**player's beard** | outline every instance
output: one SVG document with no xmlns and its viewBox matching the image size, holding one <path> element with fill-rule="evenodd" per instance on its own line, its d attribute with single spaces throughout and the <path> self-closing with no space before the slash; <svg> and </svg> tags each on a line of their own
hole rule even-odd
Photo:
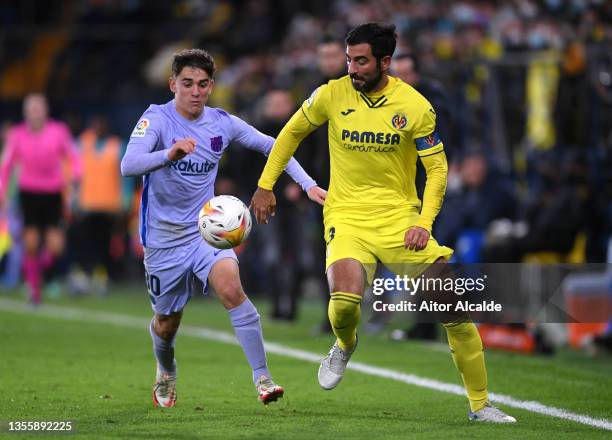
<svg viewBox="0 0 612 440">
<path fill-rule="evenodd" d="M 375 76 L 368 79 L 355 74 L 351 75 L 352 84 L 355 89 L 359 92 L 368 93 L 375 89 L 380 82 L 382 78 L 382 70 L 379 62 L 377 64 Z M 357 85 L 354 80 L 357 79 L 364 82 L 360 85 Z"/>
</svg>

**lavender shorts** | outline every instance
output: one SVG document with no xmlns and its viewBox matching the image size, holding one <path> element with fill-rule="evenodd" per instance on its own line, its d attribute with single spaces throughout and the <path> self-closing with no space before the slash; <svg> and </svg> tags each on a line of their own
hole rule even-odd
<svg viewBox="0 0 612 440">
<path fill-rule="evenodd" d="M 191 297 L 194 285 L 195 277 L 199 278 L 204 284 L 204 294 L 207 290 L 208 277 L 213 265 L 218 261 L 225 258 L 231 258 L 237 261 L 237 257 L 233 249 L 221 250 L 212 247 L 199 238 L 180 246 L 169 248 L 145 248 L 144 257 L 145 277 L 152 308 L 156 314 L 167 315 L 182 310 Z"/>
</svg>

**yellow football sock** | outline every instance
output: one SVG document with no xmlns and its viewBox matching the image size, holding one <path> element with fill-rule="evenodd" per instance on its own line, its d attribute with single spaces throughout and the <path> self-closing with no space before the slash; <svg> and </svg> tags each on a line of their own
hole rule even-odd
<svg viewBox="0 0 612 440">
<path fill-rule="evenodd" d="M 487 388 L 487 374 L 484 359 L 483 345 L 478 331 L 474 323 L 468 321 L 467 323 L 451 324 L 444 324 L 447 334 L 449 344 L 454 362 L 462 377 L 466 390 L 472 412 L 479 410 L 484 406 L 488 399 Z"/>
<path fill-rule="evenodd" d="M 343 350 L 348 352 L 354 349 L 356 342 L 356 331 L 360 318 L 361 313 L 360 308 L 361 296 L 356 294 L 341 292 L 332 292 L 328 308 L 328 315 L 333 331 L 337 338 L 339 347 Z"/>
</svg>

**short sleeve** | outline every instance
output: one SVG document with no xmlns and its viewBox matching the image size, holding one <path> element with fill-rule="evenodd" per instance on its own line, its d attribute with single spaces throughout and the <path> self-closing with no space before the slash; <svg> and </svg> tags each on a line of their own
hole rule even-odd
<svg viewBox="0 0 612 440">
<path fill-rule="evenodd" d="M 319 87 L 313 91 L 309 98 L 304 101 L 301 108 L 304 114 L 310 123 L 316 126 L 320 126 L 329 120 L 328 110 L 331 99 L 331 90 L 330 85 L 326 84 Z"/>
</svg>

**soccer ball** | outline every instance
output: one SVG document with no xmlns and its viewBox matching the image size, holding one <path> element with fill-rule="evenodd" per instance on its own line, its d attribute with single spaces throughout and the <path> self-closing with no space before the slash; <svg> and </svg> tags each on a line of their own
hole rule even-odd
<svg viewBox="0 0 612 440">
<path fill-rule="evenodd" d="M 213 198 L 206 202 L 199 213 L 199 231 L 204 240 L 213 247 L 220 249 L 228 249 L 237 246 L 248 237 L 252 226 L 252 220 L 249 210 L 243 202 L 235 197 L 227 195 L 221 195 Z"/>
</svg>

